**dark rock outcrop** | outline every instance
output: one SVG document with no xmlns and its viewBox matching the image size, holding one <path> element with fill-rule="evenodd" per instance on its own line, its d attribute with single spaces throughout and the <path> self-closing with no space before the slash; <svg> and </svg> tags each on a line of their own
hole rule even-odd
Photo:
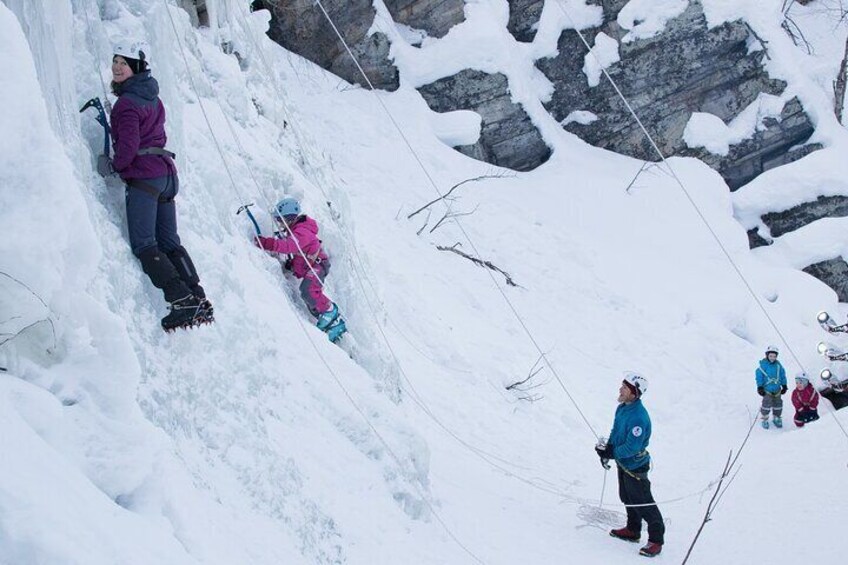
<svg viewBox="0 0 848 565">
<path fill-rule="evenodd" d="M 685 149 L 678 154 L 696 156 L 720 172 L 732 191 L 746 184 L 765 171 L 794 161 L 822 147 L 820 144 L 803 145 L 812 135 L 814 129 L 798 98 L 792 98 L 783 108 L 779 119 L 766 118 L 763 124 L 766 129 L 756 132 L 752 137 L 732 146 L 727 156 L 720 156 L 696 149 Z"/>
<path fill-rule="evenodd" d="M 474 145 L 456 147 L 461 153 L 497 165 L 521 171 L 533 170 L 550 157 L 551 151 L 522 107 L 511 100 L 507 78 L 501 74 L 490 74 L 473 70 L 465 70 L 450 77 L 441 79 L 418 89 L 431 108 L 438 112 L 461 110 L 474 110 L 482 116 L 480 140 Z"/>
<path fill-rule="evenodd" d="M 518 41 L 525 42 L 532 42 L 535 37 L 541 14 L 544 4 L 544 0 L 508 0 L 509 10 L 508 30 Z"/>
<path fill-rule="evenodd" d="M 272 13 L 268 36 L 287 49 L 304 57 L 346 80 L 363 86 L 367 85 L 339 39 L 319 8 L 310 0 L 261 0 L 262 5 Z M 375 12 L 371 0 L 324 0 L 323 5 L 356 56 L 374 87 L 393 91 L 399 87 L 399 77 L 397 69 L 389 60 L 389 41 L 385 35 L 378 32 L 369 36 L 368 32 L 374 20 Z"/>
<path fill-rule="evenodd" d="M 762 93 L 780 94 L 785 84 L 769 78 L 762 66 L 764 51 L 749 52 L 750 32 L 742 22 L 729 22 L 708 30 L 701 3 L 693 0 L 682 15 L 668 22 L 664 31 L 653 37 L 619 44 L 620 61 L 607 68 L 665 155 L 691 155 L 700 157 L 718 169 L 735 189 L 768 168 L 798 158 L 798 154 L 787 155 L 789 148 L 807 139 L 814 128 L 798 102 L 787 103 L 782 120 L 770 120 L 767 130 L 733 148 L 730 155 L 724 159 L 699 149 L 688 148 L 683 141 L 683 132 L 693 112 L 708 112 L 728 123 Z M 555 84 L 555 92 L 546 107 L 560 122 L 575 110 L 589 110 L 599 117 L 590 124 L 569 124 L 564 127 L 594 145 L 645 160 L 656 161 L 659 157 L 608 81 L 603 78 L 598 86 L 590 87 L 583 75 L 585 47 L 574 30 L 565 30 L 558 41 L 559 54 L 555 58 L 539 60 L 536 65 Z M 604 22 L 601 27 L 584 33 L 592 43 L 600 31 L 620 42 L 626 33 L 614 19 L 627 0 L 603 0 Z"/>
<path fill-rule="evenodd" d="M 761 217 L 762 221 L 769 229 L 772 239 L 798 229 L 820 219 L 827 218 L 848 217 L 848 196 L 836 195 L 834 196 L 820 196 L 815 201 L 803 203 L 784 211 L 768 213 Z M 759 227 L 748 231 L 749 247 L 753 248 L 770 245 L 771 241 L 759 234 Z"/>
<path fill-rule="evenodd" d="M 837 294 L 839 302 L 848 302 L 848 263 L 840 256 L 832 259 L 813 264 L 803 269 L 803 271 L 817 278 L 832 288 Z"/>
<path fill-rule="evenodd" d="M 754 228 L 747 231 L 747 235 L 750 249 L 770 245 L 771 241 L 766 239 L 759 234 L 759 228 Z"/>
<path fill-rule="evenodd" d="M 455 25 L 464 21 L 464 0 L 385 0 L 385 4 L 395 21 L 409 26 L 413 28 L 426 31 L 429 36 L 439 38 L 444 36 Z"/>
<path fill-rule="evenodd" d="M 828 217 L 848 217 L 848 197 L 838 195 L 836 196 L 821 196 L 815 201 L 802 204 L 781 212 L 768 213 L 762 217 L 763 222 L 769 227 L 772 237 L 777 237 L 802 227 L 816 220 Z"/>
</svg>

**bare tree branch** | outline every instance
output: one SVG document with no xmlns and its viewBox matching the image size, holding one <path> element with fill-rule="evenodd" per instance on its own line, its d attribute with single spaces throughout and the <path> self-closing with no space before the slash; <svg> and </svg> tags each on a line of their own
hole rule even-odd
<svg viewBox="0 0 848 565">
<path fill-rule="evenodd" d="M 444 216 L 430 229 L 429 233 L 432 233 L 439 227 L 447 220 L 452 219 L 458 217 L 467 216 L 473 214 L 479 207 L 479 203 L 472 211 L 468 212 L 446 212 Z"/>
<path fill-rule="evenodd" d="M 46 322 L 50 324 L 51 328 L 54 338 L 54 349 L 55 347 L 55 328 L 53 322 L 48 318 L 44 318 L 33 322 L 24 327 L 18 331 L 12 334 L 8 333 L 0 334 L 1 335 L 6 335 L 11 336 L 0 341 L 0 347 L 12 341 L 21 335 L 27 330 L 41 323 Z"/>
<path fill-rule="evenodd" d="M 459 242 L 450 247 L 442 246 L 436 246 L 437 249 L 443 251 L 447 251 L 455 253 L 471 261 L 475 264 L 482 267 L 498 272 L 504 276 L 507 284 L 514 287 L 520 287 L 520 285 L 516 284 L 508 273 L 493 264 L 489 261 L 480 259 L 472 256 L 461 251 L 456 248 L 459 244 Z"/>
<path fill-rule="evenodd" d="M 430 218 L 432 210 L 428 210 L 427 213 L 427 217 L 425 221 L 422 225 L 420 229 L 416 232 L 416 235 L 420 235 L 426 228 L 429 223 Z"/>
<path fill-rule="evenodd" d="M 631 189 L 636 182 L 639 177 L 646 168 L 649 163 L 647 161 L 643 163 L 638 171 L 626 188 L 624 192 L 629 193 Z"/>
<path fill-rule="evenodd" d="M 802 43 L 807 53 L 811 55 L 814 53 L 814 49 L 804 35 L 803 32 L 796 22 L 786 13 L 784 13 L 784 19 L 780 26 L 787 32 L 795 45 L 798 46 Z"/>
<path fill-rule="evenodd" d="M 528 376 L 524 379 L 511 384 L 506 387 L 506 390 L 518 389 L 522 385 L 532 379 L 533 377 L 544 369 L 544 367 L 539 367 L 543 357 L 540 355 L 529 371 Z"/>
<path fill-rule="evenodd" d="M 13 276 L 12 276 L 7 273 L 0 271 L 0 275 L 4 276 L 15 282 L 27 290 L 41 302 L 41 303 L 49 312 L 49 308 L 46 303 L 42 300 L 40 296 L 36 293 L 27 285 Z"/>
<path fill-rule="evenodd" d="M 757 422 L 757 418 L 753 416 L 751 425 L 742 443 L 734 456 L 733 450 L 730 451 L 722 473 L 717 484 L 716 489 L 709 503 L 703 519 L 689 548 L 681 565 L 686 564 L 705 526 L 711 519 L 718 503 L 734 480 L 739 469 L 735 468 L 740 456 L 746 445 Z M 726 487 L 722 490 L 722 484 L 730 475 L 731 477 Z"/>
<path fill-rule="evenodd" d="M 654 168 L 658 168 L 662 172 L 667 175 L 666 171 L 662 168 L 661 164 L 645 161 L 641 166 L 634 177 L 628 185 L 624 191 L 629 194 L 632 187 L 634 187 L 636 182 L 642 173 L 649 171 Z"/>
<path fill-rule="evenodd" d="M 768 42 L 758 35 L 754 29 L 747 22 L 745 25 L 748 29 L 749 33 L 759 42 L 763 49 L 766 58 L 770 60 L 771 58 L 769 54 L 768 47 Z"/>
<path fill-rule="evenodd" d="M 12 341 L 28 329 L 38 324 L 46 321 L 50 324 L 53 341 L 53 349 L 55 349 L 57 344 L 55 325 L 50 317 L 51 310 L 50 309 L 42 298 L 26 284 L 6 272 L 0 271 L 0 275 L 1 275 L 13 281 L 24 288 L 30 293 L 43 305 L 46 310 L 48 315 L 44 318 L 31 323 L 14 334 L 2 334 L 12 336 L 0 342 L 0 347 Z M 19 318 L 21 316 L 17 316 L 11 319 Z"/>
<path fill-rule="evenodd" d="M 532 379 L 546 368 L 541 365 L 544 359 L 542 354 L 536 360 L 530 369 L 526 378 L 506 386 L 505 389 L 519 393 L 516 399 L 520 401 L 526 401 L 533 403 L 541 400 L 545 397 L 539 393 L 532 392 L 533 390 L 542 388 L 548 384 L 551 380 L 535 383 L 531 383 Z"/>
<path fill-rule="evenodd" d="M 454 185 L 443 195 L 431 201 L 408 215 L 406 219 L 410 219 L 416 215 L 439 201 L 447 199 L 457 188 L 467 183 L 490 179 L 502 178 L 515 176 L 514 174 L 502 173 L 497 173 L 495 174 L 488 174 L 464 180 Z"/>
<path fill-rule="evenodd" d="M 710 516 L 717 498 L 721 490 L 721 486 L 723 481 L 728 474 L 730 469 L 731 461 L 733 454 L 731 450 L 715 491 L 710 501 L 706 512 L 701 524 L 696 533 L 695 537 L 686 554 L 681 565 L 685 565 L 689 558 L 694 547 L 707 523 L 711 518 Z"/>
</svg>

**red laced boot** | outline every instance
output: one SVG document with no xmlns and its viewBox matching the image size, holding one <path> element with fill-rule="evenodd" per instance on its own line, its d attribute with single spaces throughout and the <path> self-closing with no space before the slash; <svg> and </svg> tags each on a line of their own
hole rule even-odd
<svg viewBox="0 0 848 565">
<path fill-rule="evenodd" d="M 653 557 L 661 553 L 662 548 L 662 544 L 657 543 L 653 542 L 648 542 L 648 544 L 640 549 L 639 553 L 644 556 Z"/>
<path fill-rule="evenodd" d="M 627 541 L 636 543 L 640 541 L 641 533 L 634 532 L 625 527 L 624 528 L 614 529 L 609 532 L 610 536 Z"/>
</svg>

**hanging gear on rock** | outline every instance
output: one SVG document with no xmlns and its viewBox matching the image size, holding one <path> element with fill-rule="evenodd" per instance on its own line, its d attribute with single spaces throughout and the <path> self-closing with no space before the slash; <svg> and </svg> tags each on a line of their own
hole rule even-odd
<svg viewBox="0 0 848 565">
<path fill-rule="evenodd" d="M 329 257 L 322 248 L 322 243 L 318 236 L 319 229 L 315 220 L 301 212 L 301 205 L 295 198 L 287 197 L 280 200 L 274 208 L 272 215 L 280 228 L 275 237 L 256 236 L 255 241 L 257 246 L 267 251 L 289 257 L 285 262 L 295 277 L 301 279 L 300 294 L 309 311 L 316 319 L 316 327 L 325 332 L 331 342 L 337 342 L 347 330 L 345 321 L 340 315 L 337 305 L 328 299 L 323 291 L 324 281 L 330 269 Z"/>
<path fill-rule="evenodd" d="M 834 409 L 838 410 L 848 406 L 848 380 L 843 381 L 829 369 L 826 368 L 821 371 L 820 376 L 824 385 L 820 392 L 821 396 L 827 399 L 833 405 Z"/>
<path fill-rule="evenodd" d="M 835 321 L 826 311 L 820 311 L 817 316 L 817 320 L 822 328 L 830 333 L 848 333 L 848 323 L 841 325 L 837 325 Z"/>
</svg>

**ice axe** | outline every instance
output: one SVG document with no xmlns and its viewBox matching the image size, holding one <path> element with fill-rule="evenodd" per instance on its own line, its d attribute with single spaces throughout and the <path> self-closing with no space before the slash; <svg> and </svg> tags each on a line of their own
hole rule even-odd
<svg viewBox="0 0 848 565">
<path fill-rule="evenodd" d="M 99 97 L 94 97 L 86 102 L 80 109 L 79 112 L 82 113 L 90 108 L 94 108 L 97 110 L 98 114 L 95 119 L 104 129 L 104 150 L 103 154 L 109 157 L 110 153 L 110 126 L 103 106 Z"/>
<path fill-rule="evenodd" d="M 254 205 L 254 203 L 251 203 L 240 206 L 237 211 L 237 215 L 241 213 L 242 211 L 246 212 L 253 225 L 256 232 L 257 236 L 262 236 L 261 231 L 257 221 L 252 213 L 249 209 L 249 207 Z"/>
</svg>

